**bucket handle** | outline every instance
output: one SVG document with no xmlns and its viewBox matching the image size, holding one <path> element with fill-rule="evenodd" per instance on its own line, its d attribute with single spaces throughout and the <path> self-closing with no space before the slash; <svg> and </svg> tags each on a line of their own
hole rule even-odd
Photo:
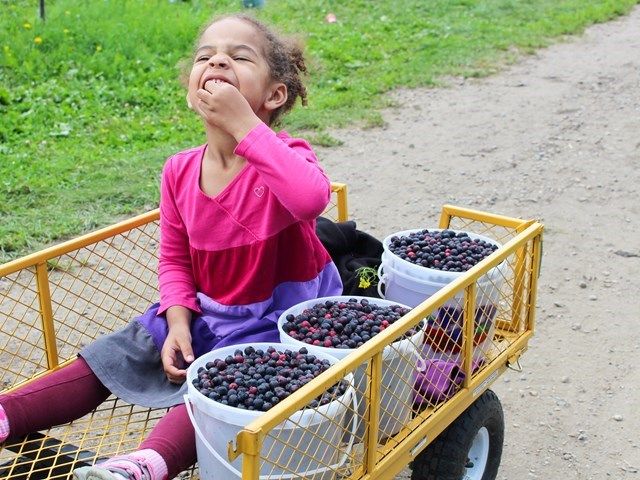
<svg viewBox="0 0 640 480">
<path fill-rule="evenodd" d="M 198 426 L 193 413 L 190 401 L 188 394 L 185 394 L 183 398 L 184 398 L 185 406 L 190 420 L 194 428 L 196 434 L 200 439 L 203 443 L 207 449 L 222 465 L 233 473 L 236 477 L 242 478 L 242 472 L 238 471 L 235 467 L 220 455 L 210 444 Z"/>
<path fill-rule="evenodd" d="M 383 292 L 382 291 L 382 285 L 386 282 L 387 278 L 386 274 L 382 273 L 383 268 L 383 264 L 380 264 L 377 271 L 378 278 L 379 278 L 377 286 L 377 291 L 381 299 L 385 299 L 386 298 Z"/>
<path fill-rule="evenodd" d="M 188 415 L 196 434 L 203 443 L 207 449 L 222 465 L 239 478 L 242 478 L 242 472 L 237 470 L 230 462 L 222 457 L 210 444 L 197 424 L 193 413 L 190 400 L 188 394 L 184 394 L 183 398 Z M 354 414 L 352 420 L 351 435 L 345 452 L 337 465 L 341 466 L 346 462 L 350 455 L 353 448 L 354 443 L 358 427 L 357 423 L 358 419 L 358 416 Z M 350 392 L 354 412 L 358 412 L 358 405 L 356 399 L 355 390 L 352 386 L 349 391 Z"/>
</svg>

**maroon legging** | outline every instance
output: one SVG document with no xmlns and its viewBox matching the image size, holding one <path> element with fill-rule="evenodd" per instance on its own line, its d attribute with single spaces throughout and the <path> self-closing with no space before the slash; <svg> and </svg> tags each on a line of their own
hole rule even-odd
<svg viewBox="0 0 640 480">
<path fill-rule="evenodd" d="M 84 359 L 78 358 L 68 365 L 8 394 L 0 395 L 0 403 L 4 408 L 9 420 L 10 432 L 9 440 L 34 432 L 70 422 L 84 416 L 105 401 L 111 392 L 99 381 Z M 149 435 L 140 445 L 140 449 L 152 449 L 159 453 L 166 462 L 170 479 L 196 462 L 195 432 L 183 404 L 169 410 L 158 422 Z"/>
</svg>

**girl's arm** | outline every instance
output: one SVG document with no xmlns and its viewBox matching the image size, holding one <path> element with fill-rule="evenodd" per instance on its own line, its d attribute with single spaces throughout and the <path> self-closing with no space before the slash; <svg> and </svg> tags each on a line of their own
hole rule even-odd
<svg viewBox="0 0 640 480">
<path fill-rule="evenodd" d="M 323 212 L 330 199 L 330 181 L 318 164 L 316 156 L 307 141 L 289 138 L 285 140 L 279 137 L 263 122 L 254 128 L 240 141 L 235 150 L 236 154 L 242 156 L 258 170 L 268 187 L 293 216 L 300 220 L 313 220 Z"/>
<path fill-rule="evenodd" d="M 180 305 L 196 312 L 201 312 L 196 299 L 196 289 L 192 269 L 188 237 L 186 227 L 181 218 L 175 203 L 174 181 L 171 158 L 163 170 L 161 186 L 160 213 L 160 247 L 159 270 L 160 306 L 158 314 L 165 312 L 171 306 Z"/>
<path fill-rule="evenodd" d="M 172 383 L 182 383 L 186 378 L 186 367 L 194 358 L 191 342 L 190 325 L 193 311 L 199 312 L 200 310 L 196 301 L 196 292 L 191 265 L 187 232 L 175 203 L 174 180 L 170 159 L 164 167 L 161 185 L 160 216 L 160 248 L 159 271 L 160 307 L 158 314 L 165 313 L 168 327 L 168 334 L 161 351 L 161 358 L 166 376 Z"/>
<path fill-rule="evenodd" d="M 191 342 L 190 324 L 192 314 L 190 310 L 182 306 L 175 305 L 170 307 L 166 311 L 166 316 L 168 327 L 168 334 L 161 351 L 161 358 L 166 376 L 172 383 L 181 383 L 185 381 L 186 377 L 186 367 L 195 359 Z"/>
</svg>

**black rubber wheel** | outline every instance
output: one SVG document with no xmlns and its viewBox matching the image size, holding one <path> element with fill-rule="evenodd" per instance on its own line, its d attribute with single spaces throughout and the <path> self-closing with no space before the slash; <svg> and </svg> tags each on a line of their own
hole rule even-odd
<svg viewBox="0 0 640 480">
<path fill-rule="evenodd" d="M 424 450 L 412 461 L 412 480 L 495 480 L 500 463 L 504 436 L 504 419 L 502 406 L 496 394 L 492 390 L 487 390 Z"/>
</svg>

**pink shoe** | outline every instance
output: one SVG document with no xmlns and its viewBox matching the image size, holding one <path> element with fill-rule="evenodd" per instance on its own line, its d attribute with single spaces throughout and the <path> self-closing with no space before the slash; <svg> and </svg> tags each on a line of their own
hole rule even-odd
<svg viewBox="0 0 640 480">
<path fill-rule="evenodd" d="M 153 478 L 144 460 L 136 458 L 134 454 L 130 454 L 111 458 L 97 465 L 86 467 L 81 467 L 73 471 L 73 480 L 150 480 Z"/>
</svg>

